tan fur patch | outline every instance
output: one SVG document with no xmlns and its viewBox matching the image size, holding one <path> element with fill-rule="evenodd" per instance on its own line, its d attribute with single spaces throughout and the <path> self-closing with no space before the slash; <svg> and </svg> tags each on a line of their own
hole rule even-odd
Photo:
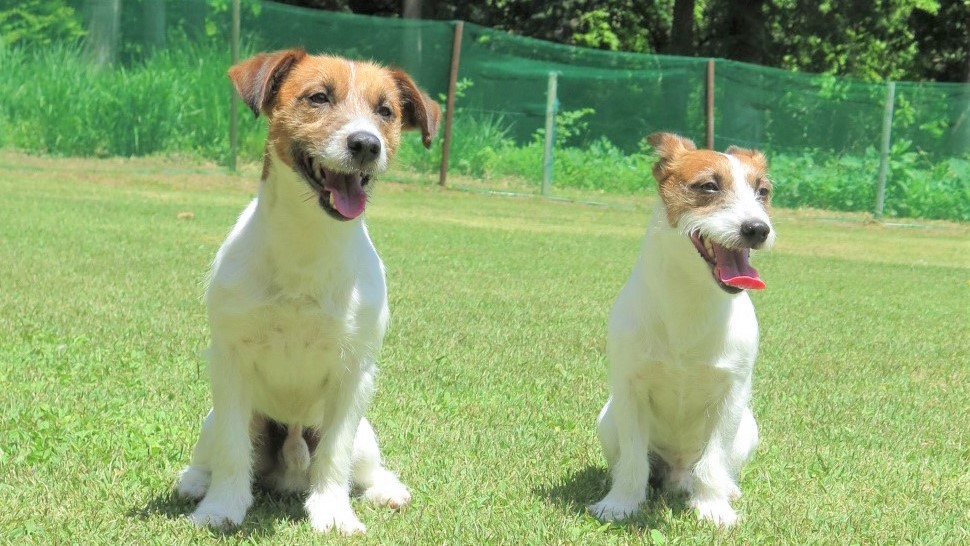
<svg viewBox="0 0 970 546">
<path fill-rule="evenodd" d="M 660 155 L 652 171 L 659 185 L 658 190 L 665 207 L 669 224 L 674 227 L 682 216 L 690 210 L 701 216 L 723 207 L 733 192 L 737 190 L 730 160 L 723 154 L 709 150 L 698 150 L 692 141 L 669 133 L 656 133 L 647 138 Z M 745 171 L 745 180 L 756 192 L 764 187 L 768 192 L 764 200 L 766 207 L 770 201 L 771 181 L 766 177 L 767 161 L 760 151 L 731 147 L 725 152 L 739 159 Z"/>
<path fill-rule="evenodd" d="M 429 146 L 436 130 L 440 111 L 438 105 L 418 88 L 406 73 L 367 62 L 351 61 L 333 56 L 310 56 L 298 49 L 258 55 L 231 68 L 229 74 L 237 90 L 256 114 L 263 113 L 270 119 L 266 158 L 264 162 L 264 178 L 268 171 L 270 145 L 282 161 L 294 168 L 291 152 L 294 142 L 321 142 L 353 118 L 368 117 L 382 134 L 389 162 L 399 148 L 401 130 L 416 129 L 421 131 L 425 145 Z M 327 97 L 326 104 L 315 104 L 310 97 L 322 93 Z M 382 108 L 390 109 L 391 116 L 380 115 Z"/>
</svg>

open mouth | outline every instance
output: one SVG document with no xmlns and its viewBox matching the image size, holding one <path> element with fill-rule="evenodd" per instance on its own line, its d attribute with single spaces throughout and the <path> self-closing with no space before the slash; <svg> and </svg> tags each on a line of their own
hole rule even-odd
<svg viewBox="0 0 970 546">
<path fill-rule="evenodd" d="M 699 231 L 695 231 L 690 234 L 690 238 L 699 254 L 708 264 L 711 268 L 714 279 L 722 289 L 729 293 L 735 294 L 745 289 L 761 290 L 766 287 L 765 283 L 761 280 L 756 269 L 750 265 L 749 260 L 750 249 L 744 248 L 740 249 L 724 247 L 702 236 Z"/>
<path fill-rule="evenodd" d="M 294 153 L 294 157 L 303 176 L 318 197 L 318 205 L 332 218 L 343 221 L 347 221 L 357 218 L 363 213 L 366 206 L 367 196 L 365 188 L 370 181 L 370 175 L 362 172 L 339 172 L 327 168 L 318 160 L 305 153 Z"/>
</svg>

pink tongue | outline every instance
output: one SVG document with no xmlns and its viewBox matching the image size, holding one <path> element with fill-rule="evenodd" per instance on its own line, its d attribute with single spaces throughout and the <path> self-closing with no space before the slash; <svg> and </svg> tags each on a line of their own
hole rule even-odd
<svg viewBox="0 0 970 546">
<path fill-rule="evenodd" d="M 742 289 L 762 290 L 766 287 L 765 283 L 760 279 L 757 271 L 748 262 L 749 251 L 728 249 L 716 244 L 712 244 L 716 265 L 715 274 L 721 282 L 726 285 Z"/>
<path fill-rule="evenodd" d="M 367 196 L 362 187 L 362 177 L 358 174 L 352 174 L 336 173 L 327 171 L 324 188 L 332 193 L 334 206 L 341 215 L 347 218 L 352 219 L 361 215 L 365 208 Z"/>
</svg>

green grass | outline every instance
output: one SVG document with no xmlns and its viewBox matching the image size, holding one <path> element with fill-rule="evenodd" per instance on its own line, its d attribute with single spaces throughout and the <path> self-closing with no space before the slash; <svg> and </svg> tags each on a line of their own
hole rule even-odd
<svg viewBox="0 0 970 546">
<path fill-rule="evenodd" d="M 741 526 L 726 533 L 698 523 L 678 497 L 653 497 L 634 523 L 601 526 L 582 507 L 606 493 L 607 478 L 592 424 L 605 398 L 604 324 L 611 302 L 633 264 L 648 215 L 641 198 L 626 209 L 488 196 L 383 181 L 367 213 L 372 235 L 387 266 L 393 319 L 382 355 L 378 391 L 370 412 L 388 463 L 413 490 L 413 506 L 398 515 L 354 502 L 370 534 L 353 540 L 315 536 L 302 516 L 299 499 L 259 496 L 242 529 L 229 535 L 193 528 L 182 516 L 193 506 L 171 496 L 175 473 L 187 462 L 209 396 L 200 352 L 207 338 L 200 281 L 219 243 L 254 190 L 257 167 L 247 165 L 245 177 L 228 176 L 211 167 L 158 160 L 76 160 L 39 158 L 0 152 L 0 415 L 0 542 L 60 544 L 320 543 L 425 544 L 741 544 L 955 544 L 970 541 L 970 365 L 970 226 L 940 223 L 920 228 L 893 228 L 826 213 L 776 211 L 779 241 L 774 251 L 755 258 L 769 289 L 753 295 L 762 325 L 762 348 L 755 375 L 754 404 L 763 442 L 742 477 Z"/>
</svg>

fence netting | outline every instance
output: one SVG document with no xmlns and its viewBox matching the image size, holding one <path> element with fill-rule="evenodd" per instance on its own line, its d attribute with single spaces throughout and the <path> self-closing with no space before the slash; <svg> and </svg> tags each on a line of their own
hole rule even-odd
<svg viewBox="0 0 970 546">
<path fill-rule="evenodd" d="M 557 113 L 581 112 L 582 129 L 562 132 L 560 145 L 582 147 L 604 139 L 626 154 L 642 150 L 644 136 L 658 130 L 674 131 L 704 143 L 707 59 L 611 52 L 549 43 L 465 23 L 460 48 L 458 111 L 465 115 L 491 119 L 502 126 L 504 136 L 522 145 L 537 140 L 545 124 L 549 73 L 557 75 Z M 868 82 L 827 75 L 805 74 L 718 59 L 714 60 L 714 143 L 717 150 L 733 144 L 796 155 L 863 156 L 880 149 L 889 88 L 886 82 Z M 374 60 L 406 69 L 433 96 L 443 98 L 447 92 L 456 22 L 381 18 L 300 8 L 272 2 L 242 1 L 242 54 L 303 45 L 307 50 Z M 86 47 L 117 66 L 132 66 L 163 50 L 212 43 L 220 50 L 222 69 L 228 66 L 231 17 L 229 0 L 69 0 L 88 32 Z M 891 129 L 893 150 L 905 149 L 935 161 L 970 157 L 970 84 L 896 82 Z"/>
</svg>

